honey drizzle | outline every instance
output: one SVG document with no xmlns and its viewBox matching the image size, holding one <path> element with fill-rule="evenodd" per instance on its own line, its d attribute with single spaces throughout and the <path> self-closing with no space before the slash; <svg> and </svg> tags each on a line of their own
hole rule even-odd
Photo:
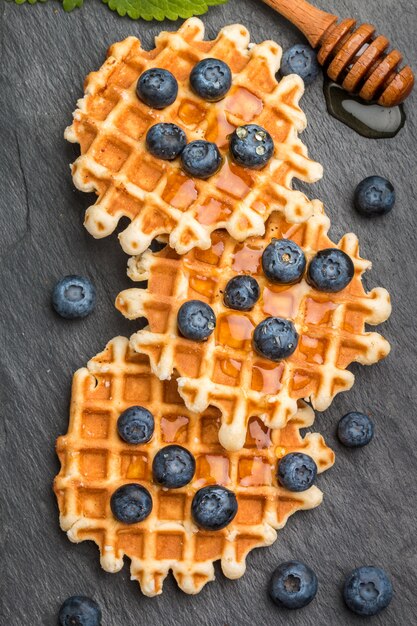
<svg viewBox="0 0 417 626">
<path fill-rule="evenodd" d="M 250 343 L 248 347 L 247 342 L 251 341 L 252 335 L 255 325 L 249 318 L 244 315 L 234 314 L 226 314 L 219 317 L 217 321 L 216 334 L 217 342 L 222 345 L 233 347 L 237 349 L 250 349 Z"/>
<path fill-rule="evenodd" d="M 263 111 L 263 101 L 245 88 L 241 87 L 236 87 L 232 92 L 232 93 L 225 98 L 225 110 L 235 116 L 240 118 L 247 123 L 251 121 Z"/>
<path fill-rule="evenodd" d="M 169 417 L 161 417 L 160 421 L 160 425 L 162 438 L 165 442 L 174 442 L 179 440 L 180 431 L 185 430 L 185 426 L 189 424 L 189 418 L 185 416 L 180 416 L 174 416 L 173 419 Z"/>
</svg>

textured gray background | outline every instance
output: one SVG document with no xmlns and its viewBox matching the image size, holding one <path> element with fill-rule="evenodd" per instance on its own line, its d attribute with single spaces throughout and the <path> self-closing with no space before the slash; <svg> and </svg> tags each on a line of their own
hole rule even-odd
<svg viewBox="0 0 417 626">
<path fill-rule="evenodd" d="M 368 286 L 385 285 L 393 295 L 394 313 L 382 330 L 392 343 L 392 353 L 384 363 L 368 368 L 353 367 L 358 376 L 354 390 L 338 397 L 329 411 L 317 416 L 316 425 L 337 453 L 336 466 L 318 481 L 326 496 L 321 508 L 292 517 L 273 547 L 251 553 L 245 578 L 229 582 L 221 574 L 195 598 L 178 591 L 172 579 L 167 580 L 161 598 L 143 598 L 136 583 L 129 581 L 128 567 L 115 576 L 101 571 L 96 546 L 90 543 L 72 545 L 58 526 L 57 508 L 50 485 L 59 465 L 54 452 L 54 438 L 66 430 L 71 374 L 117 334 L 129 335 L 135 327 L 112 308 L 117 291 L 130 286 L 125 274 L 126 259 L 114 237 L 95 242 L 82 227 L 84 210 L 92 199 L 74 190 L 68 167 L 77 150 L 62 139 L 80 92 L 85 74 L 101 65 L 108 45 L 130 34 L 138 35 L 149 48 L 160 27 L 175 28 L 175 23 L 136 23 L 113 14 L 97 0 L 87 0 L 85 8 L 66 15 L 55 2 L 37 6 L 17 6 L 0 1 L 1 34 L 0 87 L 1 145 L 0 236 L 2 285 L 0 293 L 2 356 L 0 387 L 3 515 L 2 624 L 9 626 L 55 625 L 58 605 L 73 593 L 91 594 L 103 607 L 103 626 L 168 626 L 175 625 L 236 626 L 276 624 L 337 626 L 364 623 L 345 609 L 339 593 L 345 574 L 359 564 L 378 564 L 391 572 L 396 593 L 390 608 L 372 621 L 373 625 L 417 625 L 416 592 L 416 478 L 415 347 L 416 343 L 415 216 L 416 93 L 407 104 L 408 122 L 396 139 L 375 141 L 360 137 L 326 114 L 320 79 L 308 89 L 302 103 L 310 124 L 303 136 L 312 156 L 324 164 L 325 178 L 308 191 L 324 200 L 332 219 L 334 238 L 351 229 L 360 236 L 363 255 L 375 262 L 366 279 Z M 324 9 L 374 23 L 407 53 L 408 61 L 417 66 L 415 39 L 417 16 L 416 0 L 320 0 Z M 253 42 L 272 37 L 285 47 L 303 39 L 293 27 L 257 0 L 231 0 L 227 6 L 213 9 L 204 17 L 210 37 L 224 24 L 240 21 L 251 29 Z M 292 613 L 279 611 L 270 603 L 265 591 L 268 577 L 278 562 L 290 558 L 304 560 L 316 570 L 321 585 L 316 600 L 306 609 Z M 98 307 L 86 321 L 68 323 L 52 314 L 49 303 L 53 282 L 69 272 L 91 275 L 98 287 Z M 397 204 L 391 215 L 371 222 L 353 213 L 350 200 L 356 183 L 373 172 L 390 177 L 397 189 Z M 338 445 L 334 433 L 337 418 L 352 408 L 369 412 L 376 421 L 376 437 L 366 450 L 349 451 Z"/>
</svg>

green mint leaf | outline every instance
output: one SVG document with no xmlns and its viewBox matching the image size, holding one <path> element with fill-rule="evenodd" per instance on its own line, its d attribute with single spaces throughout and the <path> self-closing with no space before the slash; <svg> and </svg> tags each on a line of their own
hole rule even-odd
<svg viewBox="0 0 417 626">
<path fill-rule="evenodd" d="M 144 19 L 149 21 L 153 19 L 161 21 L 167 18 L 171 20 L 176 20 L 180 18 L 186 19 L 190 17 L 203 14 L 207 12 L 209 7 L 224 4 L 228 1 L 226 0 L 102 0 L 111 10 L 116 11 L 119 15 L 123 17 L 127 15 L 132 19 Z"/>
<path fill-rule="evenodd" d="M 48 0 L 14 0 L 15 3 L 19 5 L 21 5 L 27 2 L 32 5 L 36 4 L 38 1 L 41 2 L 45 2 Z"/>
<path fill-rule="evenodd" d="M 73 10 L 75 8 L 84 6 L 83 5 L 83 0 L 63 0 L 63 7 L 65 11 L 69 12 Z"/>
</svg>

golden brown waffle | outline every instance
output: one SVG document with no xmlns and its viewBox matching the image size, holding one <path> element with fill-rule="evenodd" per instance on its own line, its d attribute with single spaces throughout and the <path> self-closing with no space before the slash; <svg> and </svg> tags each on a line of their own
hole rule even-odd
<svg viewBox="0 0 417 626">
<path fill-rule="evenodd" d="M 204 25 L 198 18 L 186 20 L 177 32 L 162 32 L 156 39 L 156 47 L 150 51 L 143 50 L 138 39 L 131 37 L 110 47 L 107 60 L 100 70 L 89 75 L 85 85 L 85 97 L 79 101 L 72 125 L 65 132 L 66 139 L 80 144 L 81 155 L 72 166 L 74 184 L 81 190 L 98 194 L 97 202 L 86 211 L 85 226 L 94 237 L 101 238 L 113 232 L 122 216 L 128 217 L 132 222 L 119 236 L 123 249 L 129 254 L 138 254 L 147 249 L 152 239 L 159 235 L 169 234 L 169 244 L 181 255 L 196 246 L 206 250 L 210 245 L 210 232 L 223 227 L 237 240 L 244 240 L 247 236 L 263 234 L 265 221 L 272 211 L 283 211 L 289 221 L 299 222 L 311 215 L 312 205 L 301 192 L 290 189 L 293 177 L 309 182 L 317 181 L 322 175 L 322 167 L 307 157 L 307 150 L 296 134 L 306 127 L 306 119 L 298 104 L 304 89 L 301 78 L 294 75 L 285 77 L 278 83 L 275 78 L 281 60 L 281 48 L 271 40 L 249 47 L 249 33 L 242 25 L 224 27 L 214 41 L 203 41 Z M 205 181 L 190 178 L 181 171 L 178 159 L 172 162 L 163 161 L 149 154 L 145 146 L 145 135 L 150 126 L 163 121 L 176 123 L 185 130 L 189 141 L 203 138 L 216 142 L 225 158 L 223 166 L 217 174 Z M 258 171 L 245 169 L 230 162 L 227 157 L 228 136 L 236 127 L 250 122 L 259 124 L 268 130 L 275 142 L 275 154 L 266 167 Z M 233 73 L 233 85 L 227 97 L 216 103 L 204 102 L 189 89 L 188 80 L 191 69 L 201 59 L 214 56 L 228 63 Z M 137 98 L 135 91 L 137 79 L 143 71 L 152 67 L 162 67 L 170 70 L 178 80 L 179 92 L 176 101 L 162 111 L 149 108 Z"/>
<path fill-rule="evenodd" d="M 298 398 L 310 399 L 315 409 L 325 410 L 336 394 L 353 386 L 354 375 L 345 369 L 351 363 L 372 364 L 387 355 L 390 348 L 388 342 L 378 334 L 365 332 L 365 323 L 378 324 L 386 320 L 391 310 L 390 299 L 386 289 L 376 288 L 366 294 L 360 277 L 371 264 L 359 257 L 357 237 L 352 234 L 345 235 L 337 245 L 353 259 L 355 275 L 349 286 L 339 293 L 330 294 L 316 291 L 304 280 L 292 286 L 280 286 L 269 283 L 262 271 L 260 263 L 262 252 L 272 237 L 292 239 L 302 247 L 308 260 L 320 249 L 336 246 L 328 237 L 329 219 L 324 215 L 322 204 L 314 200 L 314 215 L 306 222 L 296 225 L 287 223 L 279 212 L 273 213 L 268 222 L 266 236 L 238 243 L 223 231 L 214 232 L 212 248 L 208 251 L 194 250 L 181 257 L 167 247 L 158 253 L 148 252 L 129 261 L 130 275 L 134 280 L 149 280 L 148 289 L 129 289 L 119 294 L 115 305 L 127 318 L 134 319 L 144 315 L 150 325 L 132 336 L 131 344 L 134 349 L 149 355 L 152 369 L 159 378 L 167 380 L 175 370 L 179 375 L 179 391 L 189 409 L 201 412 L 209 405 L 217 406 L 222 411 L 221 444 L 228 449 L 239 449 L 244 443 L 248 418 L 257 414 L 270 428 L 282 428 L 296 411 Z M 297 349 L 291 357 L 278 363 L 260 357 L 252 348 L 252 334 L 256 325 L 268 316 L 277 316 L 293 320 L 300 337 Z M 216 329 L 206 342 L 190 341 L 178 335 L 176 318 L 179 307 L 189 299 L 198 299 L 209 303 L 216 315 Z M 250 313 L 230 310 L 223 303 L 224 288 L 230 278 L 241 273 L 249 273 L 257 278 L 261 291 L 261 298 Z"/>
<path fill-rule="evenodd" d="M 245 446 L 240 452 L 226 452 L 218 443 L 219 411 L 212 407 L 199 416 L 190 412 L 179 397 L 175 380 L 162 382 L 152 374 L 147 357 L 131 351 L 127 338 L 117 337 L 108 343 L 107 348 L 74 375 L 68 434 L 58 438 L 57 449 L 62 468 L 53 485 L 59 504 L 61 526 L 73 542 L 88 540 L 96 542 L 100 550 L 102 568 L 114 573 L 122 568 L 125 554 L 131 559 L 131 576 L 138 581 L 144 594 L 151 596 L 161 593 L 165 577 L 171 569 L 180 587 L 187 593 L 197 593 L 209 581 L 214 579 L 213 562 L 220 559 L 224 574 L 230 578 L 238 578 L 245 572 L 245 557 L 252 548 L 270 545 L 291 514 L 298 510 L 314 508 L 322 501 L 322 493 L 315 485 L 303 493 L 292 493 L 278 486 L 275 475 L 277 459 L 291 451 L 303 451 L 313 457 L 320 473 L 333 464 L 334 456 L 320 435 L 309 433 L 301 438 L 299 430 L 312 424 L 315 415 L 307 405 L 301 404 L 297 414 L 282 431 L 270 432 L 258 418 L 250 421 Z M 197 489 L 214 482 L 226 486 L 237 494 L 238 514 L 230 525 L 223 530 L 210 532 L 197 529 L 190 517 L 191 500 Z M 162 489 L 151 482 L 152 457 L 163 446 L 174 441 L 189 449 L 196 458 L 196 475 L 187 487 L 173 490 Z M 153 499 L 153 511 L 145 521 L 132 525 L 122 524 L 113 518 L 109 504 L 112 493 L 120 486 L 129 482 L 139 482 L 149 490 Z M 117 434 L 116 423 L 121 412 L 134 404 L 145 405 L 155 416 L 155 435 L 148 444 L 136 446 L 124 443 Z"/>
</svg>

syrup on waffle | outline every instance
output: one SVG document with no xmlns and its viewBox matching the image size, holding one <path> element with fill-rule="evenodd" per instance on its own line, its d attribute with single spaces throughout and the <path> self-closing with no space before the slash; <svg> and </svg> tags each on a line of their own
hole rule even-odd
<svg viewBox="0 0 417 626">
<path fill-rule="evenodd" d="M 68 433 L 58 438 L 57 447 L 61 469 L 53 485 L 59 504 L 61 526 L 73 543 L 91 539 L 99 546 L 102 566 L 108 572 L 116 572 L 122 568 L 125 555 L 131 559 L 131 576 L 138 581 L 144 594 L 151 596 L 161 593 L 164 580 L 171 569 L 180 588 L 187 593 L 197 593 L 209 581 L 214 579 L 213 562 L 220 559 L 223 572 L 228 578 L 238 578 L 244 574 L 246 554 L 254 548 L 272 544 L 276 538 L 276 531 L 284 526 L 289 516 L 297 510 L 314 508 L 322 501 L 322 492 L 315 486 L 302 493 L 292 493 L 278 485 L 275 476 L 277 460 L 289 452 L 302 451 L 313 457 L 320 473 L 333 464 L 334 455 L 319 434 L 300 435 L 300 429 L 312 424 L 314 417 L 312 409 L 301 402 L 298 412 L 282 431 L 271 431 L 258 419 L 254 418 L 249 422 L 245 445 L 239 452 L 226 452 L 217 441 L 221 415 L 213 406 L 200 415 L 191 413 L 178 395 L 176 381 L 160 381 L 151 371 L 147 357 L 131 351 L 127 338 L 117 337 L 108 343 L 107 347 L 74 375 Z M 202 531 L 195 526 L 190 516 L 191 500 L 196 491 L 206 484 L 222 484 L 235 492 L 238 500 L 238 514 L 229 526 L 219 531 Z M 186 447 L 196 458 L 196 473 L 192 482 L 183 488 L 168 491 L 152 483 L 151 473 L 152 459 L 160 448 L 172 441 Z M 144 522 L 125 526 L 113 518 L 110 509 L 110 497 L 118 487 L 129 482 L 139 482 L 150 491 L 153 501 L 153 512 Z M 117 434 L 116 423 L 121 412 L 135 404 L 143 405 L 154 414 L 155 434 L 148 444 L 135 446 L 124 443 Z"/>
<path fill-rule="evenodd" d="M 129 261 L 129 275 L 135 280 L 149 280 L 147 289 L 131 289 L 120 292 L 115 305 L 126 317 L 133 319 L 143 316 L 148 320 L 149 326 L 133 335 L 131 341 L 132 348 L 149 355 L 152 369 L 159 378 L 168 379 L 174 371 L 179 375 L 179 392 L 190 410 L 199 412 L 214 404 L 222 411 L 222 424 L 219 435 L 221 443 L 226 449 L 235 450 L 243 446 L 249 417 L 257 414 L 270 428 L 282 428 L 297 409 L 297 399 L 309 399 L 317 410 L 327 409 L 336 394 L 353 386 L 354 375 L 345 368 L 351 363 L 373 364 L 388 354 L 390 346 L 380 334 L 365 331 L 365 324 L 379 324 L 387 319 L 391 310 L 389 293 L 378 287 L 367 293 L 362 285 L 362 274 L 371 264 L 359 257 L 357 237 L 352 234 L 345 235 L 337 245 L 352 258 L 355 270 L 354 278 L 344 290 L 337 293 L 318 292 L 304 280 L 294 285 L 278 285 L 268 282 L 261 268 L 261 254 L 272 237 L 292 239 L 303 248 L 308 261 L 321 249 L 336 246 L 328 237 L 329 221 L 320 202 L 314 200 L 314 214 L 308 221 L 296 225 L 288 223 L 279 212 L 274 212 L 268 220 L 266 237 L 248 239 L 245 243 L 238 243 L 222 230 L 213 233 L 211 249 L 206 251 L 196 249 L 181 257 L 168 247 L 155 254 L 150 251 Z M 298 347 L 291 357 L 277 363 L 259 356 L 252 348 L 252 333 L 257 324 L 268 316 L 277 316 L 293 320 L 299 335 Z M 216 314 L 216 329 L 206 342 L 196 342 L 184 338 L 177 332 L 177 311 L 184 302 L 192 299 L 208 302 Z M 224 287 L 232 277 L 243 273 L 253 275 L 259 283 L 262 296 L 250 312 L 233 311 L 223 304 Z"/>
<path fill-rule="evenodd" d="M 73 123 L 64 133 L 67 140 L 80 144 L 81 155 L 72 166 L 74 183 L 81 191 L 96 192 L 98 199 L 87 211 L 84 225 L 95 238 L 102 238 L 113 232 L 122 216 L 127 216 L 132 222 L 119 236 L 122 247 L 129 254 L 138 254 L 147 249 L 152 239 L 159 235 L 169 234 L 169 244 L 181 255 L 196 246 L 205 250 L 211 245 L 210 232 L 223 227 L 237 240 L 244 240 L 247 236 L 263 234 L 265 222 L 272 211 L 283 211 L 288 221 L 299 222 L 311 215 L 312 205 L 301 192 L 290 189 L 293 176 L 310 183 L 322 177 L 322 167 L 307 157 L 307 149 L 297 136 L 306 127 L 306 119 L 298 104 L 304 89 L 301 78 L 294 75 L 285 77 L 278 83 L 275 78 L 281 60 L 281 48 L 271 40 L 249 47 L 249 33 L 242 25 L 224 27 L 214 41 L 203 41 L 204 25 L 198 18 L 186 20 L 177 32 L 162 32 L 156 39 L 156 47 L 150 51 L 143 50 L 138 39 L 131 37 L 110 47 L 106 61 L 99 71 L 89 74 L 85 84 L 85 97 L 79 100 Z M 189 140 L 204 139 L 215 142 L 225 158 L 221 171 L 207 180 L 193 179 L 183 173 L 178 160 L 169 162 L 156 159 L 145 148 L 145 135 L 150 126 L 163 121 L 175 123 L 184 129 Z M 250 122 L 265 127 L 275 140 L 275 155 L 261 171 L 249 170 L 232 163 L 227 156 L 228 136 L 236 127 Z M 227 62 L 233 72 L 233 85 L 227 96 L 219 102 L 211 103 L 201 100 L 189 89 L 188 78 L 194 65 L 205 57 L 215 57 Z M 135 91 L 138 76 L 151 67 L 168 68 L 178 80 L 179 92 L 176 101 L 162 111 L 149 108 L 137 98 Z"/>
</svg>

